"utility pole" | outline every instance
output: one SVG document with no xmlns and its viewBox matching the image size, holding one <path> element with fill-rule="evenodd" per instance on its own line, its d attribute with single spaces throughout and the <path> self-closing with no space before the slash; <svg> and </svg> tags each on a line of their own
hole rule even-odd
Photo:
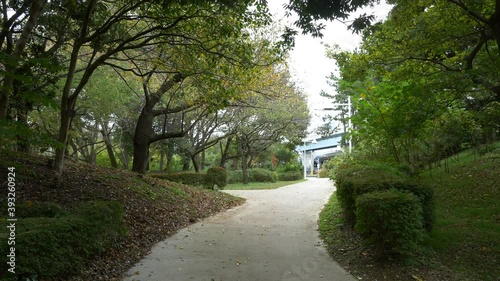
<svg viewBox="0 0 500 281">
<path fill-rule="evenodd" d="M 331 104 L 335 107 L 336 106 L 347 106 L 348 108 L 348 129 L 351 130 L 352 130 L 352 124 L 351 119 L 352 113 L 351 98 L 352 97 L 348 96 L 348 103 L 343 103 Z M 349 153 L 353 152 L 352 151 L 352 136 L 350 136 L 348 144 L 349 149 Z M 327 111 L 332 111 L 335 109 L 333 108 L 325 108 L 322 110 Z"/>
</svg>

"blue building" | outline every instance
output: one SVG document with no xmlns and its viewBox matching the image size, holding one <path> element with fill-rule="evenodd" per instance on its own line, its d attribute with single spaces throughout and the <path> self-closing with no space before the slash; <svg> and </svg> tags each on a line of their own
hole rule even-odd
<svg viewBox="0 0 500 281">
<path fill-rule="evenodd" d="M 304 139 L 304 145 L 299 146 L 295 149 L 299 152 L 301 161 L 305 167 L 307 175 L 313 175 L 317 173 L 317 171 L 321 169 L 321 165 L 327 160 L 335 156 L 344 152 L 344 150 L 341 146 L 341 141 L 345 133 L 339 133 L 326 138 L 310 139 Z"/>
</svg>

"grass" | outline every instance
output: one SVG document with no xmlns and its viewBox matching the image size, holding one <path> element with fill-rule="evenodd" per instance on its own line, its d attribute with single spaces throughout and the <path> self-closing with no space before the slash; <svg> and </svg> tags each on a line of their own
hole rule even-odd
<svg viewBox="0 0 500 281">
<path fill-rule="evenodd" d="M 247 184 L 239 183 L 229 184 L 223 188 L 226 190 L 259 190 L 272 189 L 276 189 L 285 186 L 305 181 L 304 179 L 300 179 L 302 180 L 292 181 L 280 181 L 272 183 L 270 182 L 252 182 Z"/>
<path fill-rule="evenodd" d="M 500 275 L 500 222 L 500 194 L 499 190 L 500 174 L 500 142 L 490 146 L 490 151 L 481 156 L 470 150 L 448 159 L 447 166 L 442 165 L 426 176 L 425 180 L 435 188 L 435 202 L 436 224 L 427 242 L 445 266 L 474 280 L 497 280 Z"/>
<path fill-rule="evenodd" d="M 319 226 L 320 233 L 331 255 L 343 266 L 348 266 L 351 273 L 369 280 L 401 280 L 402 275 L 412 280 L 412 275 L 423 277 L 423 280 L 467 280 L 498 281 L 500 274 L 500 212 L 500 193 L 498 189 L 500 180 L 500 142 L 487 149 L 487 153 L 479 154 L 475 151 L 470 150 L 451 157 L 432 170 L 421 174 L 422 179 L 433 187 L 435 194 L 435 224 L 433 230 L 425 240 L 420 255 L 414 259 L 414 263 L 403 264 L 392 261 L 377 265 L 373 265 L 371 260 L 365 259 L 369 254 L 369 249 L 363 246 L 356 234 L 348 227 L 344 226 L 340 207 L 334 194 L 324 208 L 320 215 Z"/>
</svg>

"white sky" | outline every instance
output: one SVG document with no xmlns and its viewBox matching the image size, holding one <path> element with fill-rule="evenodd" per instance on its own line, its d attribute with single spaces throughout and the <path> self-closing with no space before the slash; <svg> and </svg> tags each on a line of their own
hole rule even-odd
<svg viewBox="0 0 500 281">
<path fill-rule="evenodd" d="M 288 62 L 292 73 L 298 85 L 302 88 L 308 97 L 308 102 L 313 118 L 309 131 L 313 131 L 315 127 L 322 124 L 321 116 L 326 113 L 321 111 L 321 108 L 330 107 L 331 101 L 320 96 L 321 89 L 333 95 L 334 91 L 327 83 L 327 77 L 333 72 L 337 72 L 336 66 L 334 61 L 327 58 L 325 53 L 326 49 L 323 43 L 330 45 L 330 46 L 337 45 L 343 50 L 352 50 L 359 46 L 361 40 L 360 36 L 347 29 L 347 25 L 338 21 L 326 23 L 326 27 L 323 32 L 323 38 L 314 38 L 309 35 L 300 35 L 296 38 L 295 47 L 290 54 L 290 58 Z M 283 6 L 289 0 L 268 0 L 269 9 L 276 20 L 281 20 L 288 25 L 292 25 L 293 19 L 288 19 L 284 17 L 285 10 Z M 364 13 L 375 15 L 377 21 L 383 20 L 387 15 L 392 6 L 382 3 L 372 8 L 366 8 L 353 15 L 358 15 Z"/>
</svg>

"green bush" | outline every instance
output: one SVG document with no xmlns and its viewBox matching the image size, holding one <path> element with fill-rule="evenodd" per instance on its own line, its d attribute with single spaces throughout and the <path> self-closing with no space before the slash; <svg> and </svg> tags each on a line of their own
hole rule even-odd
<svg viewBox="0 0 500 281">
<path fill-rule="evenodd" d="M 149 174 L 149 176 L 170 181 L 184 184 L 194 186 L 203 186 L 205 182 L 206 173 L 186 172 L 181 172 L 179 173 L 155 173 Z"/>
<path fill-rule="evenodd" d="M 409 192 L 400 191 L 395 189 L 373 192 L 362 195 L 356 200 L 356 215 L 357 219 L 355 229 L 361 234 L 366 237 L 369 242 L 374 245 L 378 256 L 395 253 L 405 255 L 411 254 L 417 250 L 419 243 L 423 238 L 422 217 L 422 206 L 417 196 Z"/>
<path fill-rule="evenodd" d="M 398 190 L 409 191 L 413 193 L 418 197 L 423 209 L 423 215 L 422 220 L 426 230 L 431 231 L 434 219 L 433 212 L 433 191 L 431 187 L 417 181 L 409 176 L 400 165 L 392 165 L 384 163 L 370 162 L 356 163 L 338 167 L 335 179 L 337 191 L 337 196 L 339 203 L 343 209 L 345 221 L 353 226 L 356 221 L 356 199 L 363 194 L 376 191 L 387 190 L 393 188 Z"/>
<path fill-rule="evenodd" d="M 230 184 L 237 183 L 241 183 L 243 180 L 243 174 L 241 170 L 233 170 L 231 171 L 227 171 L 227 183 Z"/>
<path fill-rule="evenodd" d="M 221 189 L 227 185 L 227 181 L 228 175 L 225 169 L 221 167 L 210 167 L 207 171 L 205 179 L 205 187 L 208 188 L 213 189 L 216 184 L 218 188 Z"/>
<path fill-rule="evenodd" d="M 23 262 L 16 263 L 16 276 L 21 277 L 38 276 L 39 278 L 70 275 L 75 273 L 82 269 L 89 258 L 105 251 L 125 235 L 126 227 L 123 218 L 123 206 L 117 202 L 91 201 L 79 204 L 69 211 L 67 215 L 60 217 L 28 217 L 18 221 L 16 225 L 16 260 Z M 9 246 L 6 243 L 0 246 L 5 254 Z M 4 254 L 2 260 L 5 265 L 8 260 Z"/>
<path fill-rule="evenodd" d="M 254 168 L 249 170 L 249 181 L 252 182 L 276 182 L 278 179 L 278 175 L 276 172 L 265 169 L 259 168 Z"/>
<path fill-rule="evenodd" d="M 319 175 L 318 173 L 319 178 L 328 178 L 330 177 L 330 173 L 331 171 L 327 169 L 323 168 L 322 168 L 319 173 Z"/>
<path fill-rule="evenodd" d="M 298 171 L 294 170 L 296 171 L 291 171 L 280 173 L 278 173 L 278 179 L 281 181 L 294 181 L 298 180 L 303 179 L 304 176 L 302 171 Z"/>
<path fill-rule="evenodd" d="M 296 162 L 289 162 L 279 168 L 278 171 L 280 173 L 290 172 L 295 171 L 303 171 L 303 167 L 300 163 Z"/>
</svg>

